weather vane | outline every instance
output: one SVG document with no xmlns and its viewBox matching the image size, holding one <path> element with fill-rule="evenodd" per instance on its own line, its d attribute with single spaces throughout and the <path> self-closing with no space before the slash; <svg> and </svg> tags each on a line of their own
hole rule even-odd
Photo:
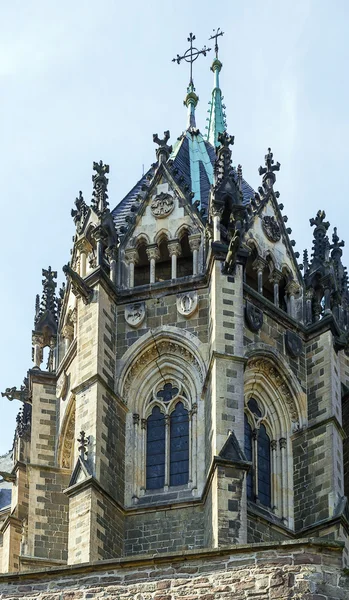
<svg viewBox="0 0 349 600">
<path fill-rule="evenodd" d="M 215 39 L 215 51 L 216 57 L 218 60 L 218 49 L 219 51 L 218 44 L 218 37 L 223 36 L 224 34 L 224 32 L 220 30 L 220 28 L 216 29 L 218 30 L 213 29 L 213 30 L 215 33 L 208 39 L 211 40 Z"/>
<path fill-rule="evenodd" d="M 211 48 L 206 48 L 206 46 L 201 50 L 199 50 L 195 47 L 193 47 L 193 41 L 197 38 L 191 32 L 186 40 L 190 43 L 190 47 L 181 57 L 177 54 L 176 58 L 172 59 L 172 62 L 177 62 L 178 65 L 183 59 L 190 64 L 190 84 L 193 84 L 192 72 L 192 68 L 193 62 L 197 59 L 200 54 L 207 55 L 205 54 L 211 50 Z"/>
</svg>

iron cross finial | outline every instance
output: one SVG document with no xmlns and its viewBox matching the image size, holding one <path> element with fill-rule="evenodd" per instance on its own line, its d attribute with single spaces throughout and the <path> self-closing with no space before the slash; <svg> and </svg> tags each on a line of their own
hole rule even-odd
<svg viewBox="0 0 349 600">
<path fill-rule="evenodd" d="M 183 59 L 186 62 L 190 63 L 190 80 L 189 84 L 193 84 L 192 69 L 193 62 L 197 59 L 200 54 L 206 55 L 211 49 L 204 46 L 202 50 L 198 50 L 197 48 L 193 46 L 193 41 L 197 38 L 191 32 L 187 40 L 190 44 L 190 48 L 181 56 L 177 54 L 176 58 L 172 59 L 172 62 L 177 62 L 178 65 Z"/>
<path fill-rule="evenodd" d="M 220 30 L 220 28 L 216 29 L 218 30 L 213 29 L 213 32 L 216 32 L 208 39 L 211 40 L 215 39 L 215 51 L 216 57 L 218 60 L 218 49 L 219 51 L 218 42 L 218 37 L 225 35 L 224 34 L 224 32 Z"/>
<path fill-rule="evenodd" d="M 80 438 L 77 440 L 80 444 L 78 448 L 80 455 L 81 459 L 84 460 L 85 458 L 85 454 L 87 454 L 87 447 L 89 443 L 90 439 L 88 435 L 86 438 L 85 431 L 81 431 L 80 434 Z"/>
</svg>

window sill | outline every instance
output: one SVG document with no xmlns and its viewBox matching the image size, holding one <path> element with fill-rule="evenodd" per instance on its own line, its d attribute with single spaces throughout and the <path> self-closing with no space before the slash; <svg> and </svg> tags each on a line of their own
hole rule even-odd
<svg viewBox="0 0 349 600">
<path fill-rule="evenodd" d="M 192 499 L 193 495 L 193 490 L 186 485 L 176 486 L 169 487 L 166 491 L 162 488 L 145 491 L 144 495 L 138 498 L 135 503 L 137 506 L 141 506 L 153 504 L 162 504 L 167 503 L 171 504 L 174 502 L 179 502 L 187 500 Z"/>
</svg>

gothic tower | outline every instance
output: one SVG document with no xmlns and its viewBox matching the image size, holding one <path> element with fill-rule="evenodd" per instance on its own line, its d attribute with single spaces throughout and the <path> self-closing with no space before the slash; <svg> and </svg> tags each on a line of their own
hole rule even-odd
<svg viewBox="0 0 349 600">
<path fill-rule="evenodd" d="M 309 221 L 314 228 L 313 254 L 300 265 L 275 184 L 280 165 L 269 148 L 259 172 L 262 183 L 256 192 L 247 184 L 233 153 L 234 137 L 228 134 L 220 84 L 222 65 L 218 55 L 219 29 L 214 36 L 213 87 L 206 134 L 196 125 L 197 96 L 192 73 L 193 61 L 210 50 L 193 48 L 194 36 L 189 35 L 190 50 L 173 60 L 190 62 L 190 79 L 184 103 L 187 110 L 186 128 L 171 146 L 169 130 L 152 138 L 156 145 L 156 160 L 123 200 L 108 200 L 108 165 L 94 161 L 92 200 L 87 202 L 80 191 L 72 211 L 75 229 L 71 259 L 63 268 L 67 283 L 56 293 L 57 272 L 43 269 L 43 297 L 37 296 L 33 334 L 33 362 L 20 389 L 10 387 L 1 395 L 22 400 L 13 446 L 13 466 L 6 464 L 0 474 L 7 483 L 0 510 L 1 528 L 0 567 L 3 573 L 178 551 L 218 550 L 237 545 L 292 542 L 310 537 L 344 542 L 343 560 L 348 561 L 349 446 L 346 439 L 349 427 L 349 330 L 348 277 L 342 262 L 342 245 L 335 229 L 330 242 L 324 211 Z M 47 347 L 48 363 L 42 362 Z"/>
</svg>

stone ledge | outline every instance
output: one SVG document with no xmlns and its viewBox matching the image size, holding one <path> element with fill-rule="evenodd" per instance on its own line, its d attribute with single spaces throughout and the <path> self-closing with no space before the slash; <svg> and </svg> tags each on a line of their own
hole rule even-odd
<svg viewBox="0 0 349 600">
<path fill-rule="evenodd" d="M 240 567 L 245 561 L 250 565 L 250 560 L 261 560 L 263 552 L 272 550 L 276 552 L 274 558 L 277 563 L 277 553 L 293 552 L 305 555 L 307 549 L 314 549 L 316 554 L 322 554 L 325 550 L 341 555 L 344 547 L 344 542 L 337 542 L 315 538 L 309 538 L 301 540 L 292 540 L 235 545 L 217 549 L 201 549 L 180 551 L 168 553 L 143 555 L 128 557 L 124 557 L 74 565 L 15 573 L 0 574 L 0 583 L 4 584 L 29 579 L 35 580 L 48 578 L 54 578 L 59 575 L 63 576 L 78 575 L 86 573 L 130 568 L 143 570 L 144 567 L 199 560 L 210 560 L 238 555 Z M 301 561 L 297 560 L 297 564 L 301 564 Z"/>
</svg>

